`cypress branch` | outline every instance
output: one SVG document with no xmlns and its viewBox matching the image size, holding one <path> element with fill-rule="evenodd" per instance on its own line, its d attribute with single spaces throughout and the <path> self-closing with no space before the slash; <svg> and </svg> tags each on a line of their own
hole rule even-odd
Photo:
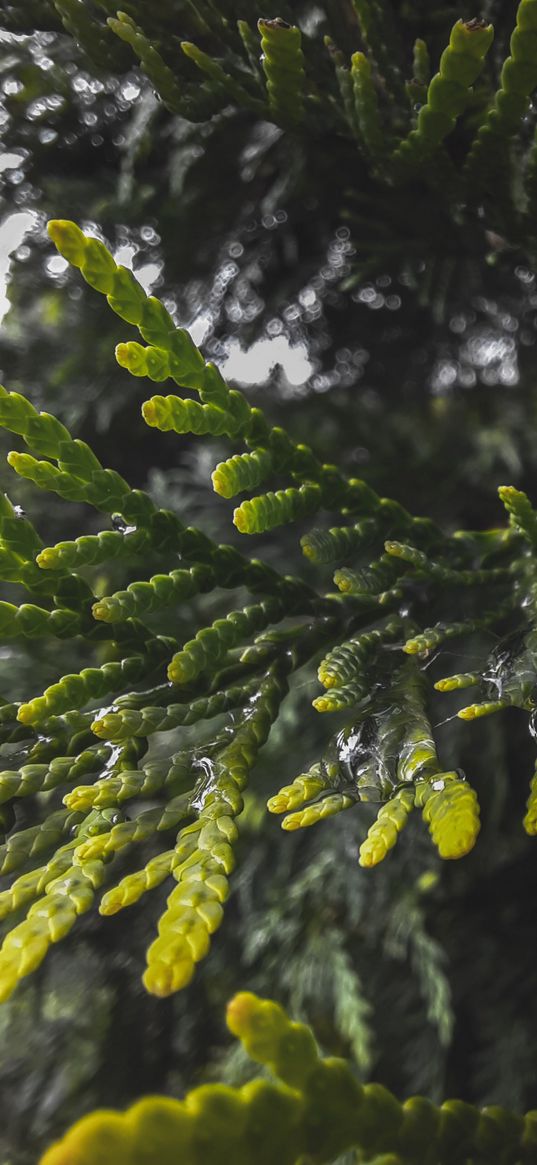
<svg viewBox="0 0 537 1165">
<path fill-rule="evenodd" d="M 496 1158 L 507 1165 L 534 1160 L 536 1131 L 535 1112 L 520 1117 L 497 1106 L 483 1109 L 458 1101 L 447 1101 L 438 1107 L 424 1097 L 411 1097 L 402 1104 L 385 1088 L 377 1084 L 359 1084 L 349 1064 L 342 1059 L 320 1057 L 310 1028 L 290 1020 L 280 1005 L 243 991 L 230 1001 L 227 1011 L 227 1027 L 242 1043 L 249 1057 L 271 1071 L 272 1081 L 261 1077 L 237 1089 L 218 1084 L 205 1085 L 191 1091 L 183 1101 L 160 1097 L 144 1098 L 123 1114 L 105 1110 L 84 1117 L 44 1154 L 40 1165 L 80 1165 L 104 1152 L 119 1165 L 132 1165 L 141 1144 L 155 1160 L 157 1154 L 173 1160 L 179 1153 L 187 1165 L 194 1165 L 200 1143 L 213 1165 L 222 1165 L 231 1159 L 251 1165 L 263 1144 L 263 1161 L 290 1165 L 313 1154 L 319 1163 L 328 1162 L 353 1147 L 364 1160 L 390 1165 L 425 1160 L 424 1154 L 443 1163 L 453 1159 L 454 1145 L 460 1165 L 486 1158 L 491 1145 Z"/>
</svg>

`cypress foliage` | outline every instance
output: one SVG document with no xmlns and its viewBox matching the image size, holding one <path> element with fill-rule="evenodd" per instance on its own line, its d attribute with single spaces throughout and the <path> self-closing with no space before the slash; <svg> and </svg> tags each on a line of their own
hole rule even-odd
<svg viewBox="0 0 537 1165">
<path fill-rule="evenodd" d="M 346 1149 L 356 1146 L 362 1159 L 386 1165 L 404 1165 L 431 1159 L 447 1165 L 456 1153 L 461 1165 L 499 1160 L 509 1163 L 535 1160 L 536 1112 L 520 1118 L 496 1106 L 481 1111 L 457 1101 L 448 1101 L 438 1108 L 422 1097 L 411 1097 L 401 1105 L 389 1091 L 376 1084 L 361 1087 L 343 1060 L 319 1058 L 311 1031 L 304 1025 L 290 1022 L 280 1005 L 241 992 L 228 1005 L 227 1020 L 231 1032 L 241 1040 L 249 1056 L 272 1071 L 275 1083 L 259 1078 L 237 1090 L 220 1085 L 204 1086 L 189 1093 L 183 1102 L 154 1097 L 140 1102 L 123 1115 L 102 1111 L 84 1119 L 42 1157 L 43 1165 L 66 1165 L 70 1162 L 97 1160 L 98 1155 L 112 1157 L 121 1165 L 133 1165 L 149 1152 L 151 1159 L 196 1161 L 226 1162 L 232 1154 L 236 1162 L 264 1160 L 291 1164 L 307 1155 L 325 1163 Z"/>
<path fill-rule="evenodd" d="M 18 544 L 21 567 L 55 577 L 51 610 L 31 604 L 4 604 L 9 635 L 77 637 L 101 628 L 118 658 L 65 677 L 15 707 L 1 710 L 5 739 L 21 724 L 29 731 L 26 747 L 29 754 L 51 718 L 105 697 L 122 698 L 123 711 L 93 712 L 93 731 L 106 740 L 126 740 L 107 774 L 108 781 L 123 769 L 131 740 L 144 753 L 149 732 L 197 719 L 195 692 L 200 716 L 242 705 L 245 729 L 227 728 L 206 775 L 163 810 L 150 810 L 130 823 L 121 821 L 122 780 L 116 787 L 118 822 L 114 822 L 111 784 L 105 817 L 88 816 L 95 841 L 87 842 L 88 821 L 59 816 L 57 834 L 44 823 L 37 832 L 49 848 L 68 829 L 75 828 L 77 839 L 73 855 L 77 876 L 97 887 L 116 851 L 174 826 L 184 815 L 198 821 L 187 829 L 188 844 L 178 835 L 178 852 L 195 861 L 194 837 L 209 807 L 220 821 L 220 779 L 243 785 L 254 758 L 247 740 L 242 757 L 241 732 L 264 739 L 285 689 L 284 678 L 335 636 L 342 641 L 325 656 L 318 673 L 328 693 L 313 700 L 318 712 L 353 709 L 349 725 L 334 737 L 318 767 L 322 785 L 302 785 L 301 810 L 284 818 L 286 830 L 312 824 L 360 801 L 381 801 L 378 820 L 361 855 L 366 865 L 378 860 L 392 846 L 411 806 L 420 806 L 441 856 L 457 859 L 473 847 L 479 827 L 476 797 L 462 775 L 442 772 L 426 710 L 425 674 L 411 660 L 392 671 L 394 647 L 419 658 L 452 636 L 465 637 L 484 624 L 500 628 L 514 619 L 513 648 L 500 646 L 473 676 L 438 682 L 436 687 L 447 691 L 471 682 L 482 688 L 483 700 L 458 710 L 459 717 L 470 719 L 514 704 L 532 713 L 536 679 L 531 597 L 535 585 L 530 543 L 535 519 L 528 497 L 505 487 L 500 491 L 520 540 L 506 542 L 502 531 L 492 531 L 478 553 L 469 535 L 448 536 L 388 504 L 394 523 L 414 530 L 435 545 L 435 560 L 416 547 L 391 540 L 384 542 L 385 554 L 361 571 L 335 571 L 340 593 L 320 594 L 298 579 L 284 577 L 174 521 L 178 548 L 188 535 L 191 566 L 138 583 L 91 603 L 91 590 L 77 574 L 72 575 L 70 608 L 65 608 L 61 586 L 69 563 L 86 561 L 87 539 L 42 550 L 37 535 Z M 47 413 L 38 413 L 24 397 L 2 390 L 0 417 L 4 426 L 24 439 L 32 454 L 9 454 L 10 465 L 19 474 L 65 498 L 83 500 L 108 513 L 118 510 L 123 520 L 149 530 L 159 515 L 147 494 L 131 488 L 114 470 L 104 469 L 90 449 Z M 247 419 L 252 410 L 175 327 L 157 298 L 145 296 L 131 273 L 118 269 L 106 247 L 68 222 L 52 223 L 48 229 L 60 250 L 110 302 L 114 310 L 174 352 L 183 351 L 177 375 L 199 386 L 200 395 L 217 396 L 232 432 L 234 410 Z M 240 531 L 265 528 L 268 498 L 282 505 L 282 520 L 292 521 L 302 514 L 292 499 L 305 489 L 315 490 L 315 505 L 367 513 L 373 536 L 383 545 L 384 517 L 381 501 L 368 486 L 318 462 L 311 451 L 294 447 L 289 437 L 290 461 L 301 456 L 311 478 L 300 486 L 249 500 L 252 527 L 234 520 Z M 200 630 L 177 650 L 174 639 L 153 633 L 147 616 L 202 590 L 241 585 L 264 597 Z M 38 898 L 27 918 L 4 941 L 3 994 L 41 961 L 49 940 L 57 941 L 62 931 L 48 922 L 58 891 L 52 891 L 52 906 Z M 457 623 L 421 631 L 414 620 L 427 621 L 424 588 L 433 606 L 444 595 L 463 595 L 467 615 Z M 155 720 L 149 704 L 129 711 L 128 685 L 146 678 L 162 679 L 165 667 L 169 683 Z M 266 655 L 251 661 L 243 646 L 282 620 L 295 616 L 308 617 L 270 650 L 270 666 Z M 32 933 L 40 910 L 49 929 L 35 955 L 13 963 L 10 951 Z M 226 846 L 221 850 L 217 831 L 207 848 L 212 853 L 209 880 L 220 867 L 225 878 L 230 870 Z M 22 831 L 4 843 L 8 868 L 13 869 L 13 843 L 20 855 L 36 853 L 32 830 L 27 849 Z M 190 977 L 149 976 L 146 981 L 159 995 L 175 989 Z M 45 865 L 39 884 L 49 896 L 56 884 Z M 33 793 L 47 787 L 49 768 L 42 766 L 42 784 L 33 769 Z M 254 420 L 238 421 L 266 431 L 268 424 L 258 408 Z M 154 786 L 142 780 L 137 797 L 151 796 Z M 66 766 L 65 778 L 71 783 L 81 761 Z M 75 902 L 73 916 L 89 906 L 92 896 Z M 81 804 L 77 788 L 65 798 L 68 806 Z M 100 552 L 108 551 L 105 531 L 96 537 Z M 485 593 L 492 610 L 480 615 Z M 334 554 L 342 539 L 330 532 Z M 10 800 L 11 775 L 3 797 Z M 343 545 L 347 556 L 355 535 Z M 279 796 L 269 806 L 280 812 Z M 393 813 L 383 807 L 394 798 Z M 55 784 L 62 778 L 56 761 Z M 183 866 L 171 865 L 175 878 Z M 232 814 L 241 811 L 240 795 Z M 398 563 L 395 576 L 387 568 Z"/>
<path fill-rule="evenodd" d="M 279 790 L 275 780 L 267 807 L 290 833 L 340 814 L 356 821 L 356 859 L 368 869 L 386 859 L 416 808 L 441 859 L 457 861 L 481 844 L 478 795 L 437 737 L 436 722 L 447 714 L 469 723 L 516 707 L 534 733 L 536 679 L 536 514 L 529 494 L 513 486 L 499 487 L 507 524 L 475 532 L 416 515 L 340 465 L 331 464 L 232 384 L 157 296 L 150 295 L 100 238 L 67 219 L 52 219 L 47 230 L 60 255 L 129 329 L 116 346 L 117 365 L 128 375 L 167 387 L 141 404 L 144 422 L 157 432 L 218 439 L 220 454 L 210 479 L 216 496 L 228 500 L 247 492 L 232 514 L 238 536 L 297 535 L 306 561 L 304 573 L 285 574 L 233 544 L 221 544 L 100 461 L 92 447 L 19 392 L 0 389 L 0 425 L 25 445 L 7 456 L 27 498 L 30 486 L 96 512 L 94 531 L 48 545 L 7 497 L 0 507 L 0 578 L 25 594 L 0 601 L 0 630 L 7 640 L 62 641 L 84 664 L 45 686 L 0 706 L 1 741 L 16 758 L 0 778 L 5 836 L 0 861 L 7 883 L 0 897 L 5 936 L 0 953 L 0 995 L 5 1000 L 89 910 L 114 915 L 163 885 L 168 895 L 147 953 L 144 987 L 160 998 L 187 987 L 221 923 L 239 850 L 237 825 L 256 764 L 299 669 L 319 677 L 314 712 L 345 714 L 328 733 L 308 768 Z M 293 143 L 324 143 L 357 159 L 364 175 L 366 205 L 349 216 L 361 256 L 349 284 L 404 250 L 418 293 L 438 322 L 453 291 L 453 272 L 436 237 L 446 223 L 459 256 L 490 257 L 492 238 L 533 263 L 535 243 L 531 179 L 535 160 L 524 122 L 535 83 L 535 0 L 520 0 L 513 35 L 492 48 L 494 29 L 485 19 L 455 19 L 432 78 L 438 35 L 416 39 L 416 19 L 381 2 L 356 3 L 345 51 L 340 4 L 322 36 L 286 9 L 267 16 L 212 4 L 150 6 L 135 0 L 123 14 L 108 3 L 57 0 L 41 7 L 54 26 L 58 19 L 94 62 L 121 72 L 129 50 L 169 111 L 191 124 L 233 115 L 270 122 Z M 416 1099 L 401 1105 L 378 1085 L 361 1089 L 341 1063 L 317 1061 L 311 1034 L 289 1023 L 278 1006 L 241 995 L 229 1012 L 248 1049 L 278 1074 L 284 1085 L 256 1085 L 236 1094 L 213 1085 L 182 1102 L 148 1102 L 125 1116 L 89 1117 L 43 1160 L 93 1163 L 106 1153 L 126 1162 L 166 1154 L 192 1160 L 258 1160 L 263 1129 L 271 1129 L 266 1162 L 312 1155 L 327 1161 L 350 1147 L 387 1164 L 452 1160 L 473 1162 L 535 1160 L 534 1118 Z M 472 670 L 449 674 L 451 639 L 470 653 L 483 630 L 497 638 L 472 661 Z M 426 211 L 415 258 L 404 232 L 413 205 Z M 154 760 L 151 737 L 196 725 L 186 749 L 168 735 Z M 388 228 L 387 253 L 368 213 L 376 202 Z M 140 555 L 161 555 L 162 570 L 140 579 Z M 536 835 L 534 775 L 522 828 Z M 169 33 L 181 17 L 186 38 L 172 54 Z M 118 586 L 92 569 L 112 563 L 120 567 Z M 423 965 L 435 958 L 414 916 Z M 474 688 L 470 704 L 452 703 L 449 693 Z M 29 826 L 19 808 L 30 801 L 37 819 Z M 218 716 L 215 734 L 205 740 L 203 725 Z M 347 972 L 333 940 L 340 983 Z M 22 30 L 10 6 L 5 26 Z M 429 678 L 428 665 L 437 650 L 437 671 Z M 309 764 L 295 749 L 297 770 Z"/>
</svg>

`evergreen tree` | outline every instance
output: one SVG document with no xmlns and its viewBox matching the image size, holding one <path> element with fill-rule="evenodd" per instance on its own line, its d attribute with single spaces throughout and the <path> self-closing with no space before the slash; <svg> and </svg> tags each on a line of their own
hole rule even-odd
<svg viewBox="0 0 537 1165">
<path fill-rule="evenodd" d="M 379 1080 L 402 1098 L 418 1090 L 438 1103 L 446 1094 L 523 1111 L 535 1102 L 530 1059 L 537 1027 L 533 957 L 535 777 L 528 798 L 535 683 L 535 465 L 533 415 L 535 145 L 532 94 L 537 85 L 537 3 L 510 4 L 490 3 L 480 19 L 465 6 L 363 0 L 262 10 L 255 4 L 129 3 L 121 14 L 106 0 L 4 5 L 3 141 L 17 163 L 3 171 L 2 210 L 31 214 L 32 229 L 15 256 L 1 357 L 6 390 L 0 400 L 1 425 L 23 445 L 8 457 L 21 480 L 6 487 L 36 523 L 3 502 L 1 619 L 9 671 L 2 714 L 3 888 L 2 994 L 35 969 L 0 1012 L 7 1050 L 0 1068 L 9 1100 L 4 1155 L 22 1164 L 94 1105 L 125 1106 L 150 1091 L 180 1092 L 201 1079 L 243 1080 L 251 1071 L 221 1031 L 224 1002 L 245 987 L 276 998 L 313 1026 L 325 1051 L 351 1057 L 355 1078 Z M 353 1144 L 383 1160 L 534 1160 L 531 1126 L 498 1118 L 496 1133 L 469 1108 L 460 1148 L 422 1132 L 441 1120 L 428 1108 L 415 1145 L 405 1132 L 379 1143 L 353 1128 L 337 1142 L 297 1141 L 294 1155 L 315 1149 L 326 1161 Z M 240 349 L 281 361 L 269 378 L 241 372 Z M 226 1159 L 242 1150 L 221 1128 L 210 1141 Z M 226 923 L 192 983 L 230 889 Z M 32 1063 L 35 1085 L 20 1097 L 17 1082 Z M 150 1130 L 157 1111 L 137 1140 L 157 1160 Z M 114 1154 L 135 1152 L 120 1130 Z M 238 495 L 233 529 L 224 499 Z M 285 815 L 283 834 L 263 807 Z M 300 828 L 348 810 L 310 832 Z M 18 1048 L 31 1031 L 28 1057 Z"/>
</svg>

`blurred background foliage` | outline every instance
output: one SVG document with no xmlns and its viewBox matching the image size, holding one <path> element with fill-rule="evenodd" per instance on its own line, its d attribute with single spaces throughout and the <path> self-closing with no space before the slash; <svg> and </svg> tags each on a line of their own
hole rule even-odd
<svg viewBox="0 0 537 1165">
<path fill-rule="evenodd" d="M 537 498 L 536 389 L 537 285 L 527 258 L 496 236 L 460 247 L 430 198 L 418 206 L 409 192 L 372 206 L 363 169 L 334 134 L 299 139 L 230 107 L 197 125 L 168 113 L 126 53 L 109 73 L 78 49 L 47 0 L 7 1 L 0 16 L 0 259 L 9 277 L 0 342 L 1 380 L 60 417 L 135 485 L 147 485 L 156 500 L 225 541 L 237 539 L 226 503 L 211 492 L 209 473 L 221 454 L 218 442 L 158 433 L 144 425 L 138 408 L 148 389 L 117 367 L 113 352 L 127 330 L 51 249 L 43 230 L 47 217 L 69 216 L 111 244 L 117 260 L 132 266 L 145 287 L 156 291 L 212 358 L 293 435 L 411 509 L 438 519 L 447 529 L 483 527 L 501 520 L 495 487 L 507 480 Z M 403 1097 L 415 1091 L 523 1109 L 536 1105 L 531 1062 L 537 1036 L 537 987 L 534 954 L 537 865 L 520 823 L 534 748 L 517 711 L 469 727 L 447 716 L 437 735 L 447 765 L 465 767 L 479 793 L 484 827 L 476 850 L 461 863 L 439 865 L 420 826 L 412 823 L 388 862 L 372 872 L 357 867 L 357 850 L 369 822 L 366 806 L 301 836 L 284 835 L 264 811 L 266 796 L 312 760 L 326 731 L 309 709 L 315 678 L 300 674 L 264 754 L 242 820 L 241 851 L 227 923 L 192 986 L 178 998 L 161 1002 L 145 995 L 139 978 L 148 931 L 162 904 L 158 897 L 123 918 L 86 920 L 0 1012 L 0 1165 L 30 1165 L 42 1145 L 95 1105 L 125 1105 L 146 1092 L 179 1092 L 206 1079 L 242 1080 L 247 1066 L 223 1030 L 223 1003 L 238 988 L 270 995 L 313 1024 L 324 1050 L 352 1055 L 360 1077 L 379 1079 Z M 3 695 L 14 699 L 82 663 L 64 643 L 55 649 L 2 647 Z M 47 543 L 97 529 L 95 516 L 12 482 L 6 467 L 1 485 L 30 512 Z M 425 35 L 437 59 L 456 17 L 476 15 L 466 3 L 393 0 L 413 36 Z M 294 530 L 283 529 L 259 543 L 264 560 L 305 571 Z M 310 1 L 292 7 L 303 28 L 323 34 L 327 12 Z M 494 20 L 500 40 L 514 17 L 511 3 L 488 0 L 481 15 Z M 120 565 L 103 566 L 103 589 L 123 585 Z M 453 657 L 453 672 L 472 667 L 467 651 Z M 214 597 L 195 600 L 212 618 Z M 237 17 L 249 12 L 245 1 L 229 6 Z M 344 19 L 347 0 L 327 7 Z M 416 263 L 431 272 L 427 279 L 415 280 Z M 156 568 L 145 560 L 137 577 Z M 177 616 L 189 629 L 188 609 Z"/>
</svg>

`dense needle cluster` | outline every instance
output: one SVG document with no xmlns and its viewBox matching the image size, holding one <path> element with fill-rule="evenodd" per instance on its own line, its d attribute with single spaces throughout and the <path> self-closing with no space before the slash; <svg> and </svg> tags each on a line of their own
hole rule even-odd
<svg viewBox="0 0 537 1165">
<path fill-rule="evenodd" d="M 276 491 L 255 494 L 235 508 L 234 523 L 242 533 L 257 533 L 328 509 L 342 513 L 341 527 L 315 527 L 302 537 L 303 553 L 317 564 L 334 564 L 337 591 L 321 594 L 303 579 L 283 575 L 227 545 L 217 545 L 100 463 L 85 442 L 72 438 L 64 425 L 17 394 L 1 390 L 0 420 L 29 450 L 9 453 L 8 462 L 19 475 L 67 500 L 88 503 L 111 518 L 115 528 L 44 548 L 30 521 L 5 499 L 2 511 L 3 577 L 28 589 L 30 602 L 0 605 L 5 635 L 83 638 L 87 651 L 105 660 L 68 675 L 17 705 L 6 702 L 0 711 L 4 741 L 19 742 L 18 769 L 0 775 L 6 830 L 0 861 L 11 882 L 0 896 L 0 913 L 16 923 L 7 932 L 0 955 L 0 985 L 4 999 L 97 900 L 102 914 L 115 914 L 167 879 L 174 884 L 147 955 L 146 988 L 162 996 L 186 986 L 221 920 L 231 874 L 243 791 L 287 690 L 288 675 L 317 656 L 321 692 L 313 702 L 318 713 L 346 712 L 347 722 L 334 733 L 320 759 L 268 801 L 288 831 L 307 826 L 367 800 L 380 806 L 359 854 L 363 866 L 383 860 L 414 808 L 419 808 L 442 858 L 460 858 L 472 848 L 480 826 L 477 797 L 462 771 L 444 770 L 437 753 L 428 707 L 427 673 L 419 665 L 444 643 L 484 627 L 510 632 L 476 673 L 446 677 L 435 685 L 442 691 L 475 686 L 479 696 L 457 714 L 467 720 L 514 705 L 533 714 L 536 679 L 534 626 L 536 515 L 524 494 L 507 486 L 500 492 L 511 519 L 508 528 L 445 535 L 429 520 L 413 517 L 394 501 L 380 498 L 364 481 L 346 477 L 269 422 L 201 353 L 155 297 L 148 297 L 129 270 L 118 267 L 103 243 L 63 220 L 48 227 L 58 249 L 126 322 L 137 327 L 142 340 L 118 344 L 117 359 L 134 373 L 195 391 L 200 401 L 175 394 L 150 397 L 141 408 L 147 423 L 165 430 L 226 435 L 247 447 L 216 467 L 212 484 L 227 497 L 256 488 L 276 472 L 294 483 Z M 252 593 L 252 601 L 201 628 L 184 643 L 155 631 L 150 617 L 204 592 L 241 586 Z M 113 557 L 128 562 L 145 547 L 167 554 L 170 570 L 95 598 L 87 569 Z M 212 741 L 152 759 L 151 736 L 232 712 Z M 56 790 L 37 825 L 11 829 L 17 799 Z M 537 833 L 536 786 L 533 780 L 524 826 Z M 114 865 L 128 853 L 135 867 L 114 881 Z M 134 854 L 142 842 L 158 850 L 137 866 Z M 457 603 L 458 622 L 441 618 Z"/>
<path fill-rule="evenodd" d="M 511 36 L 497 44 L 493 25 L 477 13 L 456 20 L 446 45 L 443 29 L 451 11 L 424 7 L 418 16 L 412 6 L 394 5 L 386 0 L 360 0 L 318 6 L 316 22 L 309 22 L 284 0 L 273 15 L 257 4 L 165 2 L 157 6 L 133 0 L 119 13 L 113 0 L 38 0 L 42 24 L 59 19 L 93 61 L 121 75 L 136 61 L 169 112 L 188 122 L 201 123 L 232 109 L 273 124 L 296 139 L 318 141 L 320 150 L 335 147 L 361 168 L 359 187 L 343 192 L 343 202 L 357 256 L 349 286 L 389 265 L 401 265 L 436 319 L 445 318 L 446 302 L 459 299 L 472 265 L 494 264 L 506 253 L 536 258 L 537 152 L 531 97 L 537 83 L 537 0 L 520 0 Z M 9 4 L 4 23 L 18 29 L 21 19 Z"/>
<path fill-rule="evenodd" d="M 304 576 L 286 576 L 234 545 L 218 544 L 101 463 L 91 448 L 20 394 L 0 388 L 0 424 L 24 446 L 8 455 L 11 469 L 35 486 L 103 514 L 103 530 L 46 547 L 28 517 L 5 496 L 0 503 L 0 577 L 10 590 L 0 605 L 0 631 L 6 640 L 67 641 L 83 656 L 84 666 L 14 704 L 6 688 L 0 711 L 0 737 L 6 770 L 0 773 L 0 915 L 5 933 L 0 953 L 0 998 L 6 999 L 86 911 L 115 914 L 165 883 L 170 894 L 147 953 L 147 991 L 165 997 L 187 985 L 221 921 L 233 870 L 243 796 L 296 670 L 318 668 L 317 714 L 336 714 L 320 756 L 269 799 L 268 807 L 290 832 L 368 802 L 377 813 L 357 856 L 365 868 L 384 860 L 414 809 L 420 812 L 441 858 L 460 859 L 473 848 L 480 828 L 478 798 L 465 774 L 439 755 L 433 724 L 451 712 L 467 722 L 513 707 L 525 712 L 533 736 L 537 706 L 537 514 L 526 494 L 508 485 L 499 490 L 509 523 L 491 530 L 446 531 L 321 460 L 224 379 L 167 311 L 104 246 L 69 221 L 48 224 L 58 251 L 131 329 L 115 351 L 120 368 L 159 387 L 142 405 L 143 420 L 155 430 L 230 440 L 229 456 L 213 468 L 212 488 L 223 499 L 238 498 L 232 521 L 240 535 L 256 535 L 299 522 Z M 232 108 L 292 136 L 333 143 L 360 161 L 362 184 L 345 195 L 346 215 L 358 258 L 352 281 L 400 262 L 438 321 L 466 261 L 493 263 L 507 252 L 533 264 L 536 250 L 537 149 L 530 98 L 537 85 L 537 0 L 520 0 L 510 44 L 495 46 L 493 25 L 479 18 L 457 19 L 439 52 L 435 21 L 413 19 L 410 5 L 394 14 L 386 0 L 361 0 L 319 8 L 322 36 L 283 2 L 277 15 L 230 4 L 131 1 L 123 13 L 109 0 L 34 0 L 39 28 L 60 19 L 94 61 L 114 72 L 127 71 L 134 57 L 169 111 L 188 122 L 203 122 Z M 277 1006 L 240 995 L 231 1005 L 230 1024 L 257 1060 L 274 1068 L 281 1083 L 257 1082 L 238 1092 L 214 1086 L 190 1093 L 185 1102 L 146 1100 L 126 1114 L 88 1117 L 45 1157 L 48 1165 L 116 1160 L 254 1161 L 292 1162 L 308 1153 L 326 1161 L 352 1145 L 379 1165 L 536 1161 L 534 1119 L 447 1102 L 440 1110 L 420 1098 L 401 1103 L 377 1086 L 360 1087 L 341 1061 L 320 1061 L 307 1029 L 291 1024 Z M 176 635 L 177 612 L 229 590 L 226 613 L 186 637 Z M 467 671 L 449 674 L 450 644 L 483 643 L 482 632 L 493 633 L 496 645 Z M 524 829 L 537 835 L 537 771 L 530 785 Z M 104 594 L 99 567 L 113 563 L 125 584 Z M 23 17 L 8 2 L 4 23 L 27 32 Z M 162 561 L 160 572 L 140 579 L 142 559 Z M 177 731 L 194 726 L 200 734 L 177 749 Z M 446 674 L 432 683 L 427 665 L 435 655 Z M 471 702 L 447 702 L 468 688 Z"/>
</svg>

